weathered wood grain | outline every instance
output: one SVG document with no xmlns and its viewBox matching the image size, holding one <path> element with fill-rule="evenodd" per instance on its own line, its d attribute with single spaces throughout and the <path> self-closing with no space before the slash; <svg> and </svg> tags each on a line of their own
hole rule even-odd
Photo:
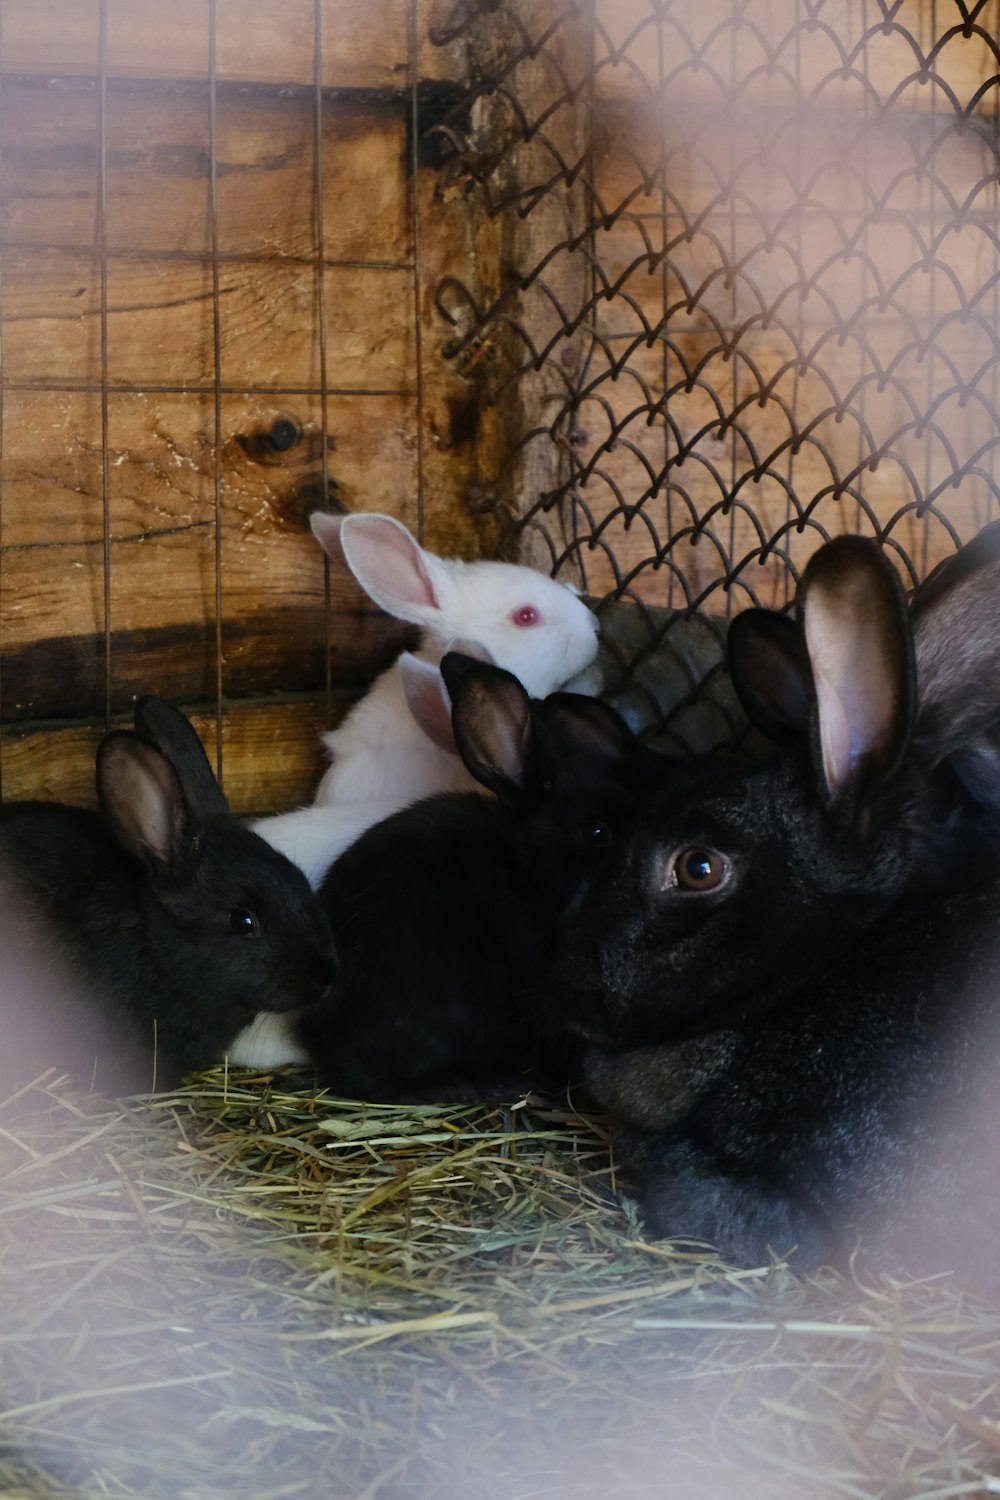
<svg viewBox="0 0 1000 1500">
<path fill-rule="evenodd" d="M 148 255 L 139 260 L 110 259 L 106 271 L 107 375 L 110 388 L 164 386 L 212 388 L 215 369 L 214 291 L 211 265 Z M 3 319 L 5 377 L 10 384 L 100 385 L 102 293 L 99 258 L 70 250 L 9 249 L 4 258 Z M 222 384 L 230 389 L 320 389 L 317 272 L 310 266 L 288 261 L 247 259 L 222 262 L 219 268 L 219 349 Z M 324 273 L 328 386 L 340 390 L 411 390 L 413 345 L 411 275 L 407 270 L 328 265 Z"/>
<path fill-rule="evenodd" d="M 83 713 L 104 701 L 104 535 L 109 543 L 113 702 L 145 689 L 194 700 L 215 695 L 216 561 L 221 584 L 224 691 L 228 693 L 318 691 L 325 681 L 327 648 L 334 682 L 359 682 L 401 637 L 340 569 L 330 569 L 330 602 L 326 603 L 324 558 L 307 529 L 307 511 L 321 501 L 322 451 L 321 403 L 315 397 L 278 405 L 261 396 L 226 397 L 222 406 L 220 525 L 216 553 L 214 403 L 204 396 L 114 394 L 109 401 L 108 517 L 103 519 L 100 398 L 92 393 L 9 392 L 6 398 L 3 507 L 0 522 L 0 687 L 4 716 L 19 719 Z M 404 398 L 336 397 L 327 404 L 328 465 L 334 493 L 354 509 L 388 509 L 411 526 L 416 522 L 412 404 Z M 275 452 L 266 437 L 279 417 L 301 423 L 300 435 L 287 452 Z"/>
<path fill-rule="evenodd" d="M 345 712 L 353 700 L 341 697 L 334 702 L 329 719 L 324 702 L 312 701 L 276 703 L 226 703 L 223 715 L 223 783 L 234 812 L 248 816 L 284 810 L 310 800 L 325 763 L 319 735 Z M 0 739 L 0 769 L 4 798 L 56 800 L 84 806 L 95 806 L 94 758 L 105 727 L 103 721 L 8 728 Z M 214 766 L 216 762 L 216 718 L 179 700 L 200 734 Z M 131 727 L 131 712 L 124 712 L 114 722 L 117 727 Z"/>
<path fill-rule="evenodd" d="M 327 260 L 396 265 L 410 261 L 406 110 L 399 101 L 378 105 L 343 96 L 324 103 L 322 149 L 317 172 L 314 99 L 230 88 L 219 92 L 216 149 L 218 239 L 220 254 L 262 258 L 313 257 L 317 254 L 317 184 L 323 184 L 324 255 Z M 211 249 L 210 137 L 208 98 L 187 88 L 124 84 L 109 89 L 107 113 L 107 243 L 111 254 L 209 256 Z M 4 138 L 0 180 L 3 241 L 9 245 L 95 249 L 100 245 L 97 200 L 99 165 L 98 99 L 92 82 L 82 81 L 57 89 L 17 81 L 5 83 L 0 120 Z"/>
<path fill-rule="evenodd" d="M 315 78 L 315 0 L 284 0 L 277 6 L 259 0 L 216 0 L 216 74 L 222 80 L 311 85 Z M 209 66 L 210 0 L 107 0 L 107 69 L 110 77 L 207 79 Z M 321 0 L 322 84 L 328 87 L 402 89 L 410 82 L 409 0 Z M 4 0 L 2 65 L 11 72 L 92 76 L 98 69 L 100 0 Z M 458 49 L 437 47 L 427 40 L 430 26 L 451 8 L 449 0 L 418 0 L 418 69 L 420 78 L 450 77 L 462 65 Z"/>
</svg>

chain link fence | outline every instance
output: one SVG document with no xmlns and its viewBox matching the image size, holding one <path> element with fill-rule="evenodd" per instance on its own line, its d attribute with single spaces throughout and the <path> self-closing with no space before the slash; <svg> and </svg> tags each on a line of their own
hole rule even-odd
<svg viewBox="0 0 1000 1500">
<path fill-rule="evenodd" d="M 692 611 L 723 619 L 749 604 L 787 605 L 802 565 L 822 539 L 844 530 L 874 535 L 893 553 L 909 585 L 999 513 L 1000 3 L 947 0 L 508 0 L 462 0 L 433 38 L 466 46 L 473 83 L 439 127 L 447 184 L 474 197 L 503 269 L 491 285 L 448 279 L 437 290 L 437 308 L 451 330 L 446 354 L 504 415 L 512 454 L 486 497 L 512 547 L 605 602 L 632 601 L 627 625 L 612 632 L 616 682 L 639 716 L 702 746 L 730 738 L 739 727 L 724 689 L 713 725 L 686 720 L 704 682 L 718 674 L 723 623 L 691 630 Z"/>
</svg>

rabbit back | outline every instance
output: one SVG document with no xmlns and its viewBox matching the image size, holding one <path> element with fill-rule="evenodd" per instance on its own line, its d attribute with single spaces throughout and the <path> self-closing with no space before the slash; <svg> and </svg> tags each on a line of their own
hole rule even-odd
<svg viewBox="0 0 1000 1500">
<path fill-rule="evenodd" d="M 463 1092 L 522 1073 L 539 1053 L 538 997 L 531 992 L 545 941 L 549 906 L 544 892 L 529 888 L 527 871 L 513 853 L 502 808 L 477 794 L 441 794 L 402 811 L 372 829 L 330 868 L 319 894 L 337 943 L 341 966 L 334 1006 L 316 1008 L 302 1019 L 301 1036 L 324 1081 L 340 1093 L 384 1100 L 434 1087 Z"/>
</svg>

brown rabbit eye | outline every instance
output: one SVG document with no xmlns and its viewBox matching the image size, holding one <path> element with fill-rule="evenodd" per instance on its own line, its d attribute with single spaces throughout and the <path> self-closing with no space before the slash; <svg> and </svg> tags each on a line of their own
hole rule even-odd
<svg viewBox="0 0 1000 1500">
<path fill-rule="evenodd" d="M 695 847 L 680 850 L 672 860 L 665 885 L 669 887 L 674 886 L 690 891 L 701 892 L 713 891 L 721 887 L 727 880 L 731 870 L 730 864 L 725 856 L 713 850 Z"/>
<path fill-rule="evenodd" d="M 259 932 L 259 921 L 251 911 L 243 909 L 232 909 L 228 915 L 228 922 L 230 930 L 235 935 L 247 937 L 256 937 Z"/>
</svg>

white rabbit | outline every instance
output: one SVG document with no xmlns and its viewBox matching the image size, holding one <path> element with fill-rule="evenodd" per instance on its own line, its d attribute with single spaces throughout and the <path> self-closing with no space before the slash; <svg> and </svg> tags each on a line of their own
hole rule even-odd
<svg viewBox="0 0 1000 1500">
<path fill-rule="evenodd" d="M 343 560 L 374 601 L 393 615 L 424 626 L 420 651 L 404 654 L 383 674 L 338 728 L 323 736 L 335 760 L 319 785 L 314 805 L 256 821 L 252 829 L 301 867 L 316 888 L 332 862 L 369 827 L 418 798 L 440 791 L 482 790 L 464 768 L 452 736 L 449 700 L 437 667 L 443 654 L 456 649 L 512 671 L 531 696 L 543 697 L 587 671 L 597 656 L 597 619 L 572 590 L 531 569 L 507 563 L 446 561 L 421 549 L 403 525 L 387 515 L 369 514 L 335 517 L 316 512 L 312 519 L 313 532 L 330 557 Z"/>
<path fill-rule="evenodd" d="M 385 698 L 395 706 L 397 717 L 390 723 L 406 726 L 402 733 L 410 747 L 412 776 L 399 778 L 394 793 L 302 807 L 283 814 L 261 819 L 251 825 L 254 831 L 304 871 L 313 889 L 318 887 L 330 866 L 364 831 L 422 795 L 424 786 L 434 790 L 465 790 L 471 780 L 455 748 L 450 719 L 450 700 L 439 668 L 405 651 L 395 664 Z M 451 643 L 486 662 L 489 654 L 468 642 Z M 483 790 L 477 783 L 471 782 L 474 790 Z M 372 745 L 372 753 L 378 753 L 380 746 Z"/>
<path fill-rule="evenodd" d="M 402 524 L 386 514 L 358 514 L 341 518 L 315 512 L 312 519 L 313 532 L 329 556 L 343 560 L 369 596 L 389 614 L 422 627 L 421 645 L 413 660 L 435 667 L 455 641 L 476 642 L 494 663 L 515 674 L 531 697 L 544 697 L 573 679 L 593 662 L 597 651 L 598 619 L 569 588 L 530 568 L 502 562 L 467 562 L 440 558 L 422 549 Z M 397 807 L 432 792 L 475 787 L 456 754 L 446 710 L 433 739 L 406 706 L 427 682 L 406 682 L 398 662 L 384 672 L 340 726 L 322 736 L 334 760 L 316 792 L 316 805 L 392 798 Z"/>
</svg>

